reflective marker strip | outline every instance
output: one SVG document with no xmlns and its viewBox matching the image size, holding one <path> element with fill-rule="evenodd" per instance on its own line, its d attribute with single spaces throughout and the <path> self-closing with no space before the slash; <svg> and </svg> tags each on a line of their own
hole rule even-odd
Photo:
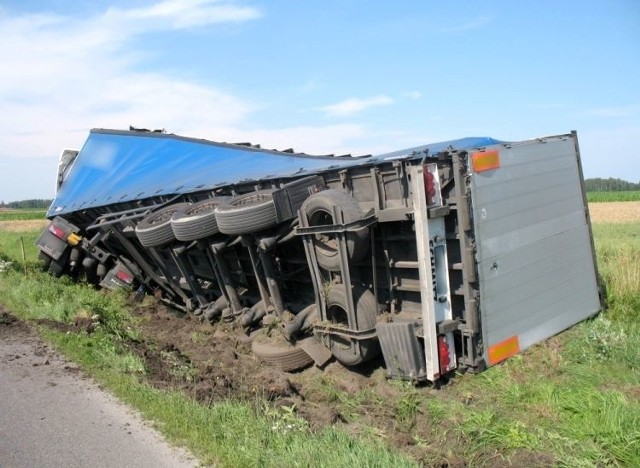
<svg viewBox="0 0 640 468">
<path fill-rule="evenodd" d="M 513 336 L 501 342 L 490 346 L 488 352 L 489 364 L 492 365 L 496 364 L 516 354 L 520 351 L 520 348 L 518 336 Z"/>
<path fill-rule="evenodd" d="M 477 152 L 472 154 L 472 162 L 473 168 L 475 172 L 481 172 L 493 169 L 496 169 L 500 167 L 500 159 L 498 150 L 491 150 L 493 151 L 481 152 Z"/>
</svg>

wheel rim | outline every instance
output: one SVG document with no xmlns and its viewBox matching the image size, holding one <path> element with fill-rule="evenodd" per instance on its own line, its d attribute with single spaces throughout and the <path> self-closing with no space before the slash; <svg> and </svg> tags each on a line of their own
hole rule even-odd
<svg viewBox="0 0 640 468">
<path fill-rule="evenodd" d="M 334 234 L 325 233 L 321 234 L 316 234 L 313 238 L 313 243 L 316 249 L 326 256 L 332 257 L 338 254 L 338 241 Z M 327 211 L 319 209 L 310 216 L 309 223 L 311 227 L 327 226 L 331 226 L 335 224 L 332 215 Z"/>
<path fill-rule="evenodd" d="M 270 194 L 253 194 L 242 197 L 231 202 L 231 206 L 238 207 L 245 206 L 254 204 L 259 203 L 266 200 L 270 200 L 272 198 Z"/>
<path fill-rule="evenodd" d="M 187 216 L 191 216 L 208 212 L 213 211 L 220 201 L 211 201 L 204 203 L 194 205 L 184 212 Z"/>
</svg>

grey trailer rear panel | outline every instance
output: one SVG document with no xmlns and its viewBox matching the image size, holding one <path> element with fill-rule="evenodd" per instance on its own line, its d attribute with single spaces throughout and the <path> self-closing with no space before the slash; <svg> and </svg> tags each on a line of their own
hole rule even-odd
<svg viewBox="0 0 640 468">
<path fill-rule="evenodd" d="M 479 280 L 481 321 L 486 362 L 492 365 L 597 313 L 601 307 L 588 213 L 583 194 L 580 162 L 575 135 L 564 135 L 521 143 L 489 147 L 470 156 L 472 210 L 477 252 L 476 256 Z"/>
</svg>

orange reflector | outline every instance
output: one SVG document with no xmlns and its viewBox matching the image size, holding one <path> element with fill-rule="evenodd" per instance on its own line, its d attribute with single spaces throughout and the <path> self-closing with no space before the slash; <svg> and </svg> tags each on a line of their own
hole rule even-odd
<svg viewBox="0 0 640 468">
<path fill-rule="evenodd" d="M 493 151 L 481 152 L 477 152 L 472 154 L 472 160 L 473 168 L 475 172 L 479 172 L 500 168 L 500 159 L 498 150 L 491 150 Z"/>
<path fill-rule="evenodd" d="M 519 341 L 518 336 L 513 336 L 501 342 L 494 345 L 490 346 L 488 352 L 489 364 L 492 365 L 496 364 L 516 354 L 520 351 Z"/>
</svg>

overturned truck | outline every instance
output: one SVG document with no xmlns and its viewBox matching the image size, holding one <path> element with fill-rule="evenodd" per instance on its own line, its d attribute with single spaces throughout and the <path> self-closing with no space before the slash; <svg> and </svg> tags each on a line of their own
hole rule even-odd
<svg viewBox="0 0 640 468">
<path fill-rule="evenodd" d="M 263 328 L 278 340 L 254 340 L 253 352 L 264 361 L 291 371 L 315 363 L 321 367 L 332 358 L 349 367 L 379 358 L 390 378 L 435 382 L 456 370 L 482 371 L 600 311 L 601 297 L 576 132 L 521 142 L 504 142 L 488 138 L 465 138 L 374 156 L 313 156 L 291 150 L 276 151 L 249 144 L 225 144 L 156 132 L 93 129 L 81 151 L 63 151 L 58 170 L 56 196 L 48 213 L 51 222 L 37 241 L 43 265 L 54 275 L 68 274 L 107 288 L 130 288 L 140 294 L 150 292 L 176 308 L 210 321 L 228 321 L 248 333 Z"/>
</svg>

